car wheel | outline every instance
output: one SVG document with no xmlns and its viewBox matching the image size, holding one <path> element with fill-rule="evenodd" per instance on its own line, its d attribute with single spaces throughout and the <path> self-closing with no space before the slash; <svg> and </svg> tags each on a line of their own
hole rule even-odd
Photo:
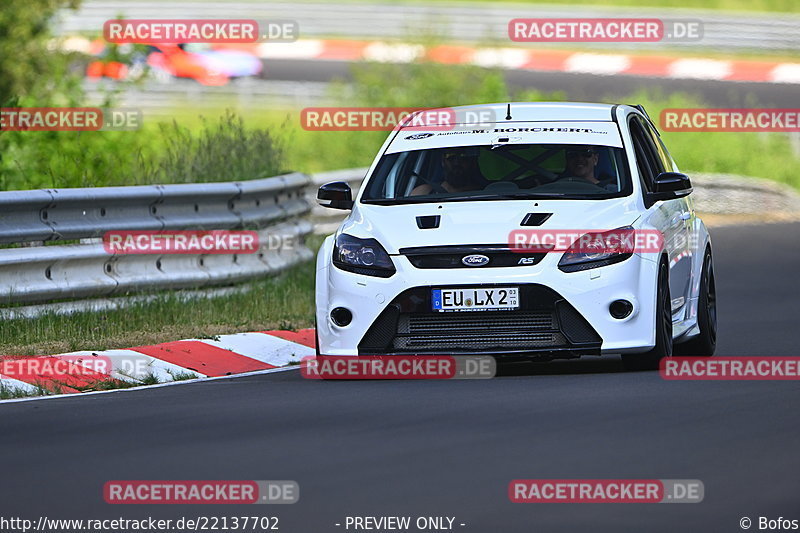
<svg viewBox="0 0 800 533">
<path fill-rule="evenodd" d="M 687 356 L 708 357 L 713 355 L 716 347 L 717 329 L 717 318 L 716 293 L 712 254 L 708 249 L 705 254 L 699 292 L 698 311 L 698 326 L 701 332 L 697 336 L 684 343 L 678 344 L 675 349 L 675 354 Z"/>
<path fill-rule="evenodd" d="M 669 284 L 669 271 L 666 261 L 662 261 L 659 266 L 657 296 L 656 301 L 656 319 L 655 323 L 656 333 L 656 344 L 649 352 L 638 354 L 623 354 L 622 361 L 625 369 L 630 371 L 657 370 L 661 360 L 665 357 L 671 357 L 673 353 L 672 330 L 672 314 Z"/>
</svg>

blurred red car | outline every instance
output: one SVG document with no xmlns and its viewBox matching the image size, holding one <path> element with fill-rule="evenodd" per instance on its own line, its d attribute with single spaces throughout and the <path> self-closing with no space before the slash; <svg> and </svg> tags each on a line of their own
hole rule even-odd
<svg viewBox="0 0 800 533">
<path fill-rule="evenodd" d="M 209 65 L 202 57 L 195 53 L 186 51 L 181 45 L 173 44 L 152 45 L 153 51 L 147 56 L 147 63 L 150 67 L 167 73 L 175 77 L 196 79 L 201 84 L 212 86 L 226 85 L 230 78 L 227 74 Z"/>
<path fill-rule="evenodd" d="M 261 61 L 255 54 L 249 51 L 224 49 L 216 50 L 204 45 L 169 44 L 147 45 L 143 52 L 127 54 L 127 58 L 130 65 L 118 60 L 120 55 L 119 48 L 114 45 L 106 46 L 103 41 L 93 43 L 94 54 L 101 58 L 89 64 L 86 75 L 93 78 L 106 77 L 116 79 L 126 79 L 131 72 L 140 71 L 145 64 L 156 72 L 170 76 L 194 79 L 203 85 L 217 86 L 226 84 L 231 78 L 258 75 L 262 69 Z"/>
</svg>

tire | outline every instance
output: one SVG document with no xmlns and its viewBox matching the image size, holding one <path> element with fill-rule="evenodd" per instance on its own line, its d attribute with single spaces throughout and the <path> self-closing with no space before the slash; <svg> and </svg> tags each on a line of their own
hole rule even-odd
<svg viewBox="0 0 800 533">
<path fill-rule="evenodd" d="M 622 354 L 622 360 L 624 368 L 629 371 L 658 370 L 661 359 L 665 357 L 671 357 L 673 353 L 672 330 L 672 317 L 671 300 L 669 286 L 669 270 L 666 261 L 662 260 L 659 267 L 656 303 L 656 318 L 655 322 L 656 336 L 655 346 L 648 352 L 637 354 Z"/>
<path fill-rule="evenodd" d="M 712 256 L 711 251 L 707 249 L 704 258 L 698 301 L 698 326 L 701 332 L 697 336 L 684 343 L 676 345 L 674 354 L 685 356 L 708 357 L 713 356 L 716 347 L 717 333 L 717 322 L 716 291 Z"/>
</svg>

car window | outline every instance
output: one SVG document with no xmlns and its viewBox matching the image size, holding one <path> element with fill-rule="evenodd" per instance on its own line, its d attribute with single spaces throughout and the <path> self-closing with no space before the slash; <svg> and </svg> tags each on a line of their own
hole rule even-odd
<svg viewBox="0 0 800 533">
<path fill-rule="evenodd" d="M 642 123 L 636 115 L 629 120 L 630 131 L 633 142 L 637 165 L 638 170 L 646 190 L 652 192 L 655 177 L 663 171 L 663 165 L 656 155 L 656 151 L 649 136 L 645 131 Z"/>
<path fill-rule="evenodd" d="M 503 144 L 484 146 L 465 146 L 424 149 L 393 153 L 382 157 L 367 184 L 361 201 L 369 203 L 405 203 L 503 199 L 514 197 L 544 197 L 589 199 L 614 197 L 629 194 L 632 190 L 623 149 L 609 146 L 564 144 Z"/>
<path fill-rule="evenodd" d="M 652 143 L 662 167 L 662 172 L 675 171 L 675 166 L 673 161 L 660 136 L 649 122 L 640 120 Z"/>
<path fill-rule="evenodd" d="M 636 120 L 641 128 L 643 145 L 653 166 L 654 171 L 656 175 L 666 171 L 667 169 L 671 169 L 671 165 L 665 166 L 664 162 L 660 156 L 653 137 L 655 134 L 648 131 L 649 129 L 649 125 L 646 120 L 639 116 L 635 116 Z"/>
</svg>

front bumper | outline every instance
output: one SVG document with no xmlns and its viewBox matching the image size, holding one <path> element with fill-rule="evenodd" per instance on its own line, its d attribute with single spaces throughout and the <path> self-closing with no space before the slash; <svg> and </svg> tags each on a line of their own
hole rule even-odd
<svg viewBox="0 0 800 533">
<path fill-rule="evenodd" d="M 431 295 L 433 288 L 447 289 L 455 286 L 421 286 L 404 291 L 392 300 L 370 326 L 358 345 L 359 355 L 454 353 L 458 354 L 481 353 L 516 353 L 558 351 L 566 353 L 600 354 L 601 338 L 586 320 L 562 297 L 550 288 L 535 284 L 520 285 L 520 308 L 512 311 L 432 312 Z M 481 287 L 492 287 L 483 283 Z"/>
<path fill-rule="evenodd" d="M 406 256 L 391 256 L 398 271 L 390 278 L 382 279 L 343 271 L 330 264 L 330 241 L 320 249 L 317 266 L 317 323 L 321 353 L 327 355 L 421 354 L 427 353 L 531 355 L 553 357 L 608 353 L 632 353 L 646 351 L 654 345 L 656 262 L 636 255 L 620 263 L 579 272 L 563 273 L 556 267 L 561 254 L 549 254 L 536 265 L 517 267 L 438 269 L 417 269 Z M 432 288 L 487 286 L 520 286 L 521 309 L 514 311 L 440 313 L 431 311 L 430 296 Z M 609 303 L 624 298 L 633 304 L 633 313 L 624 319 L 614 319 L 609 312 Z M 343 328 L 330 321 L 330 310 L 343 306 L 352 312 L 352 321 Z"/>
</svg>

